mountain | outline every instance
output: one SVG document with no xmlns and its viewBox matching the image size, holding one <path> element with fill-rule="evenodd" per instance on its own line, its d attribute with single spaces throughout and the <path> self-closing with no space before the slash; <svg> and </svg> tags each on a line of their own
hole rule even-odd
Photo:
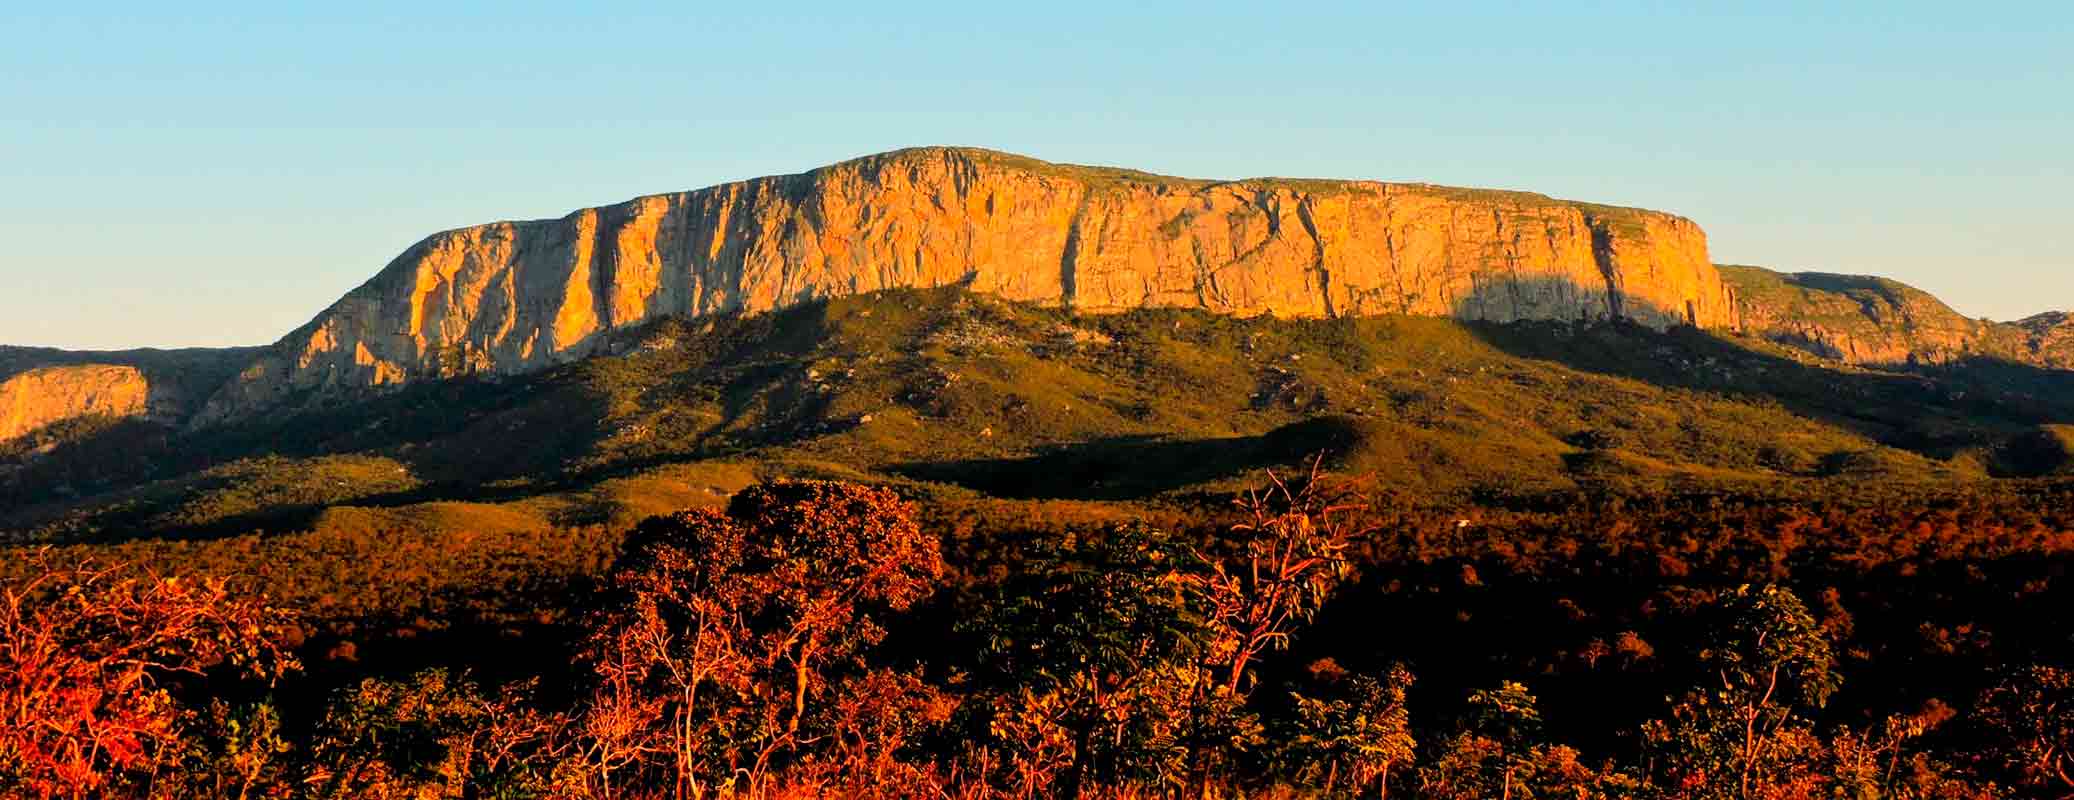
<svg viewBox="0 0 2074 800">
<path fill-rule="evenodd" d="M 1673 215 L 1507 192 L 1368 182 L 1268 179 L 1216 182 L 1042 162 L 983 150 L 932 148 L 890 152 L 803 173 L 639 199 L 551 220 L 478 226 L 430 236 L 296 332 L 265 348 L 95 353 L 0 347 L 0 535 L 35 539 L 305 527 L 343 519 L 439 528 L 621 521 L 770 474 L 850 477 L 986 495 L 1144 499 L 1237 484 L 1313 451 L 1433 493 L 1709 485 L 1833 478 L 1937 482 L 2074 473 L 2074 319 L 2057 313 L 2006 324 L 1964 318 L 1928 294 L 1886 279 L 1711 265 L 1699 227 Z"/>
<path fill-rule="evenodd" d="M 1051 163 L 973 148 L 920 148 L 860 158 L 796 175 L 763 178 L 578 211 L 560 219 L 488 224 L 436 234 L 409 248 L 371 280 L 281 340 L 212 399 L 200 418 L 206 424 L 318 397 L 462 374 L 512 375 L 600 353 L 611 332 L 663 317 L 767 311 L 815 299 L 886 289 L 958 285 L 1007 299 L 1102 313 L 1149 307 L 1195 308 L 1230 314 L 1317 317 L 1411 314 L 1498 321 L 1627 319 L 1653 326 L 1733 327 L 1734 310 L 1697 225 L 1670 214 L 1555 200 L 1535 194 L 1358 181 L 1265 179 L 1210 181 Z"/>
<path fill-rule="evenodd" d="M 259 355 L 259 348 L 210 348 L 89 352 L 0 345 L 0 442 L 6 442 L 70 420 L 85 417 L 139 418 L 175 424 L 191 416 L 237 371 Z"/>
<path fill-rule="evenodd" d="M 1822 357 L 1853 364 L 1890 366 L 1939 365 L 1970 358 L 1985 358 L 2059 369 L 2074 367 L 2074 325 L 2065 314 L 2042 314 L 2013 324 L 1967 318 L 1926 292 L 1886 278 L 1808 272 L 1782 273 L 1753 266 L 1719 265 L 1719 272 L 1734 294 L 1740 327 L 1746 332 Z"/>
</svg>

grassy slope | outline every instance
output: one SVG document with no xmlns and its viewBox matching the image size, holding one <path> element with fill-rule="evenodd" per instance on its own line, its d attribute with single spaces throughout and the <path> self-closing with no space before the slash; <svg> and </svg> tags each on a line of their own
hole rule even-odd
<svg viewBox="0 0 2074 800">
<path fill-rule="evenodd" d="M 1438 503 L 1480 492 L 1533 493 L 1589 486 L 1651 491 L 1677 486 L 1747 486 L 1789 479 L 1971 480 L 1995 472 L 2052 473 L 2064 465 L 2039 436 L 2044 425 L 2073 421 L 2059 373 L 1984 376 L 1958 367 L 1931 377 L 1816 365 L 1763 342 L 1723 340 L 1691 330 L 1662 335 L 1624 326 L 1476 325 L 1423 317 L 1317 321 L 1246 320 L 1173 310 L 1087 318 L 945 290 L 878 293 L 749 318 L 665 322 L 625 336 L 618 354 L 525 379 L 447 383 L 287 420 L 188 435 L 93 437 L 47 456 L 20 459 L 0 488 L 0 526 L 35 539 L 232 534 L 258 529 L 452 530 L 622 524 L 662 509 L 712 500 L 760 476 L 801 475 L 891 481 L 940 498 L 1048 498 L 1148 502 L 1237 488 L 1315 451 Z"/>
</svg>

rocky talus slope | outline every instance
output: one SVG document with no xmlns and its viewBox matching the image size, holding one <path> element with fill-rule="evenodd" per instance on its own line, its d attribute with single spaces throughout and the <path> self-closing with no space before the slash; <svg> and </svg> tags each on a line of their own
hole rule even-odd
<svg viewBox="0 0 2074 800">
<path fill-rule="evenodd" d="M 1989 358 L 2052 368 L 2074 367 L 2074 322 L 2064 313 L 2043 314 L 2012 324 L 1965 317 L 1925 291 L 1885 278 L 1821 273 L 1783 273 L 1753 266 L 1719 265 L 1719 272 L 1733 291 L 1742 328 L 1749 333 L 1826 358 L 1854 364 L 1892 366 L 1945 364 L 1968 358 Z"/>
<path fill-rule="evenodd" d="M 142 373 L 133 367 L 101 364 L 44 367 L 19 373 L 0 382 L 0 441 L 8 440 L 57 422 L 82 416 L 103 415 L 122 417 L 144 415 L 149 409 L 150 385 Z"/>
<path fill-rule="evenodd" d="M 1689 220 L 1662 213 L 1555 200 L 1534 194 L 1371 182 L 1267 179 L 1215 182 L 1049 163 L 983 150 L 925 147 L 868 157 L 795 175 L 763 178 L 579 211 L 557 220 L 495 223 L 436 234 L 410 248 L 364 285 L 273 346 L 214 396 L 199 421 L 223 420 L 301 397 L 465 373 L 514 374 L 599 352 L 613 331 L 661 317 L 766 311 L 810 300 L 896 287 L 965 286 L 1007 298 L 1097 313 L 1160 306 L 1297 317 L 1409 314 L 1490 320 L 1623 318 L 1659 328 L 1679 324 L 1733 328 L 1736 305 L 1708 257 L 1704 233 Z"/>
</svg>

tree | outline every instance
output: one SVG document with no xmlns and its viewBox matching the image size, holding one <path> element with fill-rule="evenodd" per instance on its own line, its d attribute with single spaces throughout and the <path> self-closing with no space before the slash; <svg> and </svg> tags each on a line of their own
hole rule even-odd
<svg viewBox="0 0 2074 800">
<path fill-rule="evenodd" d="M 1817 763 L 1822 743 L 1800 711 L 1822 708 L 1840 684 L 1830 641 L 1794 593 L 1776 585 L 1743 586 L 1725 595 L 1715 604 L 1712 635 L 1698 656 L 1712 688 L 1691 692 L 1673 708 L 1672 718 L 1649 725 L 1643 734 L 1669 781 L 1696 798 L 1753 798 L 1782 786 L 1820 781 Z"/>
<path fill-rule="evenodd" d="M 1189 719 L 1184 740 L 1199 793 L 1208 796 L 1213 775 L 1229 755 L 1259 743 L 1260 722 L 1246 706 L 1254 687 L 1248 680 L 1251 666 L 1267 651 L 1286 648 L 1299 625 L 1309 622 L 1350 569 L 1345 552 L 1355 540 L 1373 530 L 1365 509 L 1347 485 L 1325 478 L 1319 457 L 1297 489 L 1271 471 L 1267 488 L 1249 492 L 1237 501 L 1247 519 L 1231 528 L 1223 543 L 1231 551 L 1218 559 L 1195 552 L 1189 569 L 1177 573 L 1204 606 L 1208 636 L 1196 674 L 1185 676 Z"/>
<path fill-rule="evenodd" d="M 1387 798 L 1391 772 L 1411 761 L 1418 743 L 1411 732 L 1406 697 L 1415 678 L 1403 665 L 1393 666 L 1380 680 L 1364 675 L 1351 677 L 1329 660 L 1313 665 L 1311 672 L 1327 683 L 1335 696 L 1317 697 L 1291 692 L 1296 714 L 1287 745 L 1299 778 L 1319 786 L 1328 797 L 1336 794 L 1343 776 L 1351 793 L 1358 796 L 1373 787 L 1377 798 Z"/>
<path fill-rule="evenodd" d="M 1575 749 L 1547 742 L 1542 735 L 1542 720 L 1536 700 L 1522 683 L 1506 681 L 1494 688 L 1473 692 L 1468 699 L 1468 710 L 1453 736 L 1444 740 L 1418 772 L 1422 796 L 1442 800 L 1530 800 L 1537 798 L 1599 798 L 1626 796 L 1636 792 L 1638 786 L 1628 776 L 1612 771 L 1601 773 L 1582 764 Z"/>
<path fill-rule="evenodd" d="M 123 567 L 51 566 L 46 560 L 30 579 L 0 583 L 0 786 L 12 786 L 32 797 L 110 796 L 133 790 L 149 795 L 160 777 L 177 774 L 181 760 L 189 756 L 200 715 L 172 691 L 174 682 L 215 673 L 272 681 L 298 666 L 285 647 L 292 634 L 289 616 L 259 600 L 235 596 L 221 580 L 162 577 Z"/>
<path fill-rule="evenodd" d="M 219 699 L 211 702 L 198 735 L 194 739 L 191 758 L 176 796 L 244 800 L 287 797 L 291 793 L 293 760 L 289 757 L 294 749 L 282 730 L 282 721 L 276 709 L 269 703 L 252 703 L 234 706 Z"/>
<path fill-rule="evenodd" d="M 1138 524 L 1111 529 L 1091 538 L 1070 537 L 1039 543 L 1030 555 L 1030 569 L 994 587 L 984 613 L 965 627 L 986 639 L 982 662 L 1001 691 L 991 730 L 1026 767 L 1025 784 L 1042 785 L 1052 778 L 1038 768 L 1054 763 L 1065 770 L 1064 796 L 1077 798 L 1093 784 L 1109 784 L 1129 776 L 1174 782 L 1182 776 L 1187 703 L 1209 630 L 1192 576 L 1202 569 L 1193 552 L 1160 532 Z"/>
<path fill-rule="evenodd" d="M 563 720 L 528 709 L 523 687 L 515 687 L 496 696 L 485 695 L 473 682 L 438 669 L 421 672 L 403 681 L 367 680 L 340 692 L 326 713 L 311 751 L 311 770 L 304 782 L 315 798 L 394 798 L 449 797 L 543 793 L 552 771 L 552 751 Z"/>
<path fill-rule="evenodd" d="M 1956 711 L 1933 699 L 1915 712 L 1893 715 L 1862 732 L 1845 729 L 1839 730 L 1824 743 L 1824 770 L 1829 796 L 1889 800 L 1991 800 L 2002 796 L 1996 785 L 1973 783 L 1945 761 L 1917 747 L 1921 737 L 1955 717 Z"/>
<path fill-rule="evenodd" d="M 679 794 L 697 794 L 709 782 L 743 774 L 754 785 L 782 758 L 826 732 L 806 730 L 815 711 L 834 708 L 834 673 L 859 667 L 861 652 L 883 638 L 885 614 L 905 609 L 929 594 L 943 571 L 939 543 L 921 531 L 908 505 L 886 489 L 830 482 L 778 482 L 751 487 L 736 495 L 725 511 L 687 511 L 643 521 L 632 534 L 611 578 L 618 597 L 604 615 L 588 649 L 598 688 L 587 725 L 586 759 L 600 775 L 627 766 L 653 765 L 651 755 L 666 751 Z"/>
<path fill-rule="evenodd" d="M 1300 488 L 1294 489 L 1271 471 L 1269 488 L 1250 492 L 1238 502 L 1249 519 L 1230 529 L 1238 551 L 1230 566 L 1218 559 L 1201 558 L 1210 570 L 1198 578 L 1212 624 L 1221 630 L 1211 655 L 1219 661 L 1221 683 L 1230 694 L 1244 697 L 1248 667 L 1266 650 L 1286 647 L 1297 624 L 1308 622 L 1348 572 L 1347 550 L 1352 543 L 1375 530 L 1361 503 L 1355 502 L 1349 487 L 1324 479 L 1319 458 Z"/>
</svg>

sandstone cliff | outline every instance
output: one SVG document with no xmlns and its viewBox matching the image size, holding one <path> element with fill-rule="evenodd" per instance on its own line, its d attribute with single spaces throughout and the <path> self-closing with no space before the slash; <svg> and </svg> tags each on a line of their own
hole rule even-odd
<svg viewBox="0 0 2074 800">
<path fill-rule="evenodd" d="M 1216 182 L 1057 164 L 980 150 L 927 147 L 867 157 L 796 175 L 764 178 L 579 211 L 557 220 L 497 223 L 439 233 L 408 249 L 371 280 L 279 342 L 214 396 L 200 421 L 218 420 L 313 393 L 396 385 L 421 378 L 467 373 L 510 374 L 578 358 L 597 350 L 607 332 L 663 316 L 758 312 L 824 297 L 889 288 L 960 284 L 999 296 L 1100 313 L 1149 306 L 1192 307 L 1227 313 L 1315 317 L 1399 313 L 1491 320 L 1622 318 L 1653 326 L 1732 327 L 1736 306 L 1708 257 L 1703 231 L 1686 219 L 1660 213 L 1561 201 L 1533 194 L 1370 182 L 1266 179 Z"/>
<path fill-rule="evenodd" d="M 2013 324 L 1966 318 L 1935 297 L 1916 288 L 1885 278 L 1817 273 L 1782 273 L 1751 266 L 1719 265 L 1719 272 L 1733 291 L 1742 328 L 1749 333 L 1824 357 L 1855 364 L 1892 366 L 1945 364 L 1968 358 L 1989 358 L 2053 368 L 2074 367 L 2074 327 L 2066 314 L 2042 314 Z"/>
<path fill-rule="evenodd" d="M 189 418 L 238 370 L 251 363 L 262 351 L 258 348 L 202 348 L 167 350 L 77 351 L 0 345 L 0 443 L 64 419 L 99 414 L 130 417 L 141 416 L 171 424 Z"/>
<path fill-rule="evenodd" d="M 150 388 L 142 373 L 130 366 L 92 364 L 45 367 L 22 372 L 0 382 L 0 441 L 5 441 L 60 421 L 84 416 L 103 415 L 121 417 L 138 416 L 147 413 Z"/>
</svg>

